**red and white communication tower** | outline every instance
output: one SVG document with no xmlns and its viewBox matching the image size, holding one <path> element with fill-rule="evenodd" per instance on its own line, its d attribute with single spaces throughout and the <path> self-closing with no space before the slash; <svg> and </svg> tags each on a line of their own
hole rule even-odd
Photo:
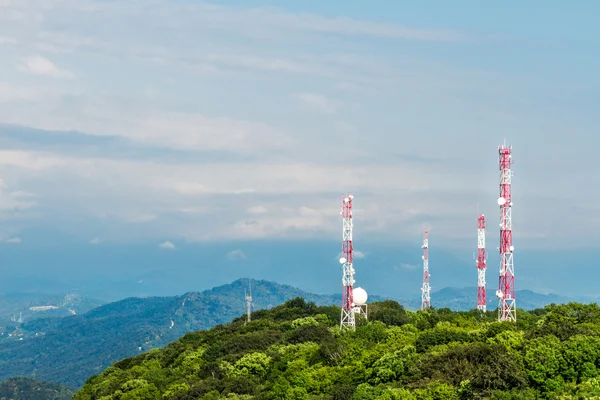
<svg viewBox="0 0 600 400">
<path fill-rule="evenodd" d="M 485 278 L 486 274 L 485 233 L 485 218 L 483 214 L 478 219 L 478 253 L 476 262 L 478 274 L 478 284 L 477 305 L 477 309 L 486 312 L 486 283 Z"/>
<path fill-rule="evenodd" d="M 354 278 L 353 257 L 353 240 L 352 236 L 353 228 L 352 203 L 353 195 L 342 195 L 342 208 L 341 212 L 342 220 L 342 256 L 339 261 L 342 265 L 342 273 L 343 271 L 342 283 L 343 287 L 340 329 L 347 328 L 355 329 L 355 313 L 353 295 L 353 286 L 355 282 Z"/>
<path fill-rule="evenodd" d="M 422 247 L 423 251 L 422 260 L 423 258 L 423 271 L 422 294 L 422 304 L 421 309 L 426 309 L 430 308 L 430 290 L 429 281 L 430 273 L 429 275 L 428 256 L 428 232 L 426 229 L 424 232 L 424 238 Z"/>
<path fill-rule="evenodd" d="M 514 283 L 515 277 L 514 273 L 513 254 L 514 249 L 512 241 L 512 193 L 511 188 L 512 172 L 511 168 L 512 160 L 512 147 L 504 145 L 499 147 L 500 190 L 500 196 L 497 203 L 500 207 L 500 245 L 499 249 L 500 257 L 500 264 L 499 287 L 497 294 L 499 300 L 498 311 L 498 321 L 516 321 L 516 296 Z"/>
</svg>

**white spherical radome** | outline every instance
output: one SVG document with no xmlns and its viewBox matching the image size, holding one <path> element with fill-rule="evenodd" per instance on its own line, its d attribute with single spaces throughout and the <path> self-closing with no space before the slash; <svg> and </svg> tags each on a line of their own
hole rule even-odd
<svg viewBox="0 0 600 400">
<path fill-rule="evenodd" d="M 368 297 L 368 296 L 367 292 L 363 289 L 359 287 L 353 289 L 353 297 L 354 303 L 358 305 L 362 305 L 366 304 Z"/>
</svg>

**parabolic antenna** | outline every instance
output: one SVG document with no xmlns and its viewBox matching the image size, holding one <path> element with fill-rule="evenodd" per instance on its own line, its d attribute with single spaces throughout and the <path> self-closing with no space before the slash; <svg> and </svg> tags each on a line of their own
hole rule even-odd
<svg viewBox="0 0 600 400">
<path fill-rule="evenodd" d="M 502 298 L 503 296 L 503 292 L 499 290 L 498 291 L 497 289 L 496 294 L 498 298 Z"/>
<path fill-rule="evenodd" d="M 346 263 L 347 259 L 346 261 L 346 258 L 342 257 L 339 259 L 340 264 L 342 264 Z"/>
<path fill-rule="evenodd" d="M 513 252 L 514 250 L 514 246 L 510 246 L 510 251 Z"/>
<path fill-rule="evenodd" d="M 498 205 L 502 206 L 503 205 L 506 203 L 506 199 L 504 197 L 500 197 L 499 199 L 498 197 L 497 203 L 498 201 Z"/>
<path fill-rule="evenodd" d="M 358 305 L 362 305 L 366 304 L 368 297 L 368 296 L 367 292 L 363 289 L 359 287 L 353 289 L 353 297 L 354 303 Z"/>
</svg>

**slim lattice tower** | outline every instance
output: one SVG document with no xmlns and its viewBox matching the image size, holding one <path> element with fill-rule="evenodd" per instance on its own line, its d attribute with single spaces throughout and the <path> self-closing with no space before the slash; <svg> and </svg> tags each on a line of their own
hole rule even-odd
<svg viewBox="0 0 600 400">
<path fill-rule="evenodd" d="M 341 211 L 342 221 L 342 255 L 339 261 L 342 265 L 342 271 L 343 275 L 342 280 L 343 289 L 342 298 L 342 304 L 340 324 L 340 329 L 348 328 L 355 329 L 355 311 L 353 297 L 353 286 L 355 282 L 354 278 L 353 257 L 353 236 L 352 238 L 353 228 L 352 203 L 353 199 L 353 195 L 342 195 L 342 207 Z"/>
<path fill-rule="evenodd" d="M 249 295 L 246 291 L 245 294 L 245 298 L 247 310 L 247 321 L 245 322 L 250 322 L 251 320 L 252 297 L 252 295 L 251 282 L 249 282 Z"/>
<path fill-rule="evenodd" d="M 516 301 L 514 281 L 515 279 L 514 273 L 513 254 L 514 249 L 512 241 L 512 197 L 511 184 L 512 172 L 511 168 L 512 160 L 512 147 L 508 147 L 504 145 L 499 147 L 500 190 L 500 196 L 498 200 L 498 204 L 500 208 L 500 245 L 499 249 L 500 257 L 499 288 L 497 292 L 497 296 L 499 300 L 498 311 L 498 321 L 516 321 Z"/>
<path fill-rule="evenodd" d="M 485 227 L 485 218 L 483 214 L 478 219 L 478 252 L 476 266 L 477 264 L 478 280 L 477 309 L 486 312 L 486 283 L 485 278 L 486 272 Z"/>
<path fill-rule="evenodd" d="M 424 232 L 424 238 L 422 247 L 423 251 L 422 260 L 423 258 L 423 271 L 422 294 L 422 304 L 421 309 L 427 309 L 431 307 L 430 300 L 430 292 L 429 277 L 430 279 L 428 260 L 428 232 L 426 229 Z"/>
</svg>

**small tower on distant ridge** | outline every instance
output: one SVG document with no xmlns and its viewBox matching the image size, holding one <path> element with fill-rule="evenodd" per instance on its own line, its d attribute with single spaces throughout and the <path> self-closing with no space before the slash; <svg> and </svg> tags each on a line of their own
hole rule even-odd
<svg viewBox="0 0 600 400">
<path fill-rule="evenodd" d="M 482 213 L 478 220 L 478 250 L 476 263 L 478 275 L 477 309 L 485 313 L 487 301 L 486 292 L 486 259 L 485 226 L 485 218 Z"/>
<path fill-rule="evenodd" d="M 245 298 L 247 310 L 247 318 L 246 322 L 250 322 L 251 320 L 252 297 L 252 291 L 251 282 L 249 279 L 249 293 L 245 291 Z"/>
<path fill-rule="evenodd" d="M 422 300 L 421 309 L 425 310 L 431 308 L 430 297 L 430 287 L 429 280 L 430 276 L 429 272 L 428 255 L 428 251 L 429 247 L 428 242 L 428 230 L 425 230 L 424 233 L 423 246 L 422 244 L 423 253 L 422 257 L 423 263 L 423 272 L 422 289 L 421 287 L 422 295 Z"/>
</svg>

